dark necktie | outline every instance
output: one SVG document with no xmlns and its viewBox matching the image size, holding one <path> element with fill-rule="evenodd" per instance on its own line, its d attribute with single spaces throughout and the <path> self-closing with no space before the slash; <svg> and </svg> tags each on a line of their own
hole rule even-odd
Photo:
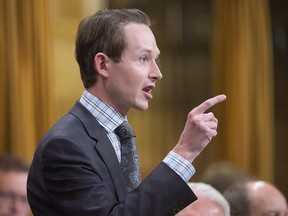
<svg viewBox="0 0 288 216">
<path fill-rule="evenodd" d="M 135 140 L 135 135 L 132 129 L 126 120 L 120 126 L 115 129 L 116 134 L 119 136 L 121 144 L 121 161 L 120 165 L 122 170 L 125 182 L 127 187 L 127 191 L 129 192 L 138 186 L 141 182 L 140 171 L 139 157 L 138 157 L 136 145 Z"/>
</svg>

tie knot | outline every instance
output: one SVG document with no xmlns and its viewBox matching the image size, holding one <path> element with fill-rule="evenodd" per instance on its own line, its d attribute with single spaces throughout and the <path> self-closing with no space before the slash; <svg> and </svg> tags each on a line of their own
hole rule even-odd
<svg viewBox="0 0 288 216">
<path fill-rule="evenodd" d="M 123 140 L 128 138 L 135 137 L 135 135 L 132 129 L 126 120 L 122 124 L 115 129 L 116 134 L 119 136 L 120 140 Z"/>
</svg>

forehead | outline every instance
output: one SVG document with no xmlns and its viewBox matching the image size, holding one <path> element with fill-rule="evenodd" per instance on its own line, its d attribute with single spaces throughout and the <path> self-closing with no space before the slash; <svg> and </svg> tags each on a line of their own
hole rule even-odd
<svg viewBox="0 0 288 216">
<path fill-rule="evenodd" d="M 157 46 L 156 40 L 153 33 L 149 27 L 148 25 L 135 23 L 130 23 L 124 26 L 124 32 L 126 37 L 126 41 L 128 46 L 127 48 L 133 49 L 137 51 L 145 50 L 150 52 L 158 56 L 160 52 L 158 47 Z"/>
<path fill-rule="evenodd" d="M 7 189 L 16 190 L 26 188 L 26 184 L 28 173 L 26 172 L 18 172 L 11 171 L 7 172 L 0 172 L 0 189 Z"/>
</svg>

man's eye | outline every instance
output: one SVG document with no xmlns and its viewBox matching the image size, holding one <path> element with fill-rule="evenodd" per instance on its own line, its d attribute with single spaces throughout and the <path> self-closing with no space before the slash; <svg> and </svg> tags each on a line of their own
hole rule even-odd
<svg viewBox="0 0 288 216">
<path fill-rule="evenodd" d="M 140 57 L 140 62 L 146 62 L 148 60 L 147 56 L 144 56 Z"/>
</svg>

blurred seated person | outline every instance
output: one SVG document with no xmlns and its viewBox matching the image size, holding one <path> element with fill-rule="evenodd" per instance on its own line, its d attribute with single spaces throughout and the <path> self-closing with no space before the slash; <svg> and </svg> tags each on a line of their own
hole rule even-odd
<svg viewBox="0 0 288 216">
<path fill-rule="evenodd" d="M 202 182 L 210 185 L 216 189 L 221 193 L 222 193 L 231 185 L 239 181 L 245 181 L 249 179 L 250 179 L 250 175 L 246 174 L 246 173 L 235 166 L 230 162 L 228 161 L 217 161 L 208 165 L 205 169 L 200 177 L 200 181 Z"/>
<path fill-rule="evenodd" d="M 197 200 L 189 205 L 177 214 L 177 216 L 230 216 L 230 208 L 228 203 L 220 192 L 210 185 L 204 183 L 198 182 L 194 182 L 196 183 L 189 182 L 188 184 L 198 198 Z"/>
<path fill-rule="evenodd" d="M 264 181 L 254 180 L 237 183 L 228 188 L 223 194 L 226 199 L 230 205 L 231 215 L 232 216 L 288 216 L 287 202 L 283 194 L 275 186 L 270 183 Z"/>
<path fill-rule="evenodd" d="M 11 155 L 2 154 L 4 155 L 0 155 L 0 216 L 27 216 L 30 212 L 30 208 L 27 200 L 26 185 L 29 168 L 29 165 L 19 158 Z"/>
</svg>

